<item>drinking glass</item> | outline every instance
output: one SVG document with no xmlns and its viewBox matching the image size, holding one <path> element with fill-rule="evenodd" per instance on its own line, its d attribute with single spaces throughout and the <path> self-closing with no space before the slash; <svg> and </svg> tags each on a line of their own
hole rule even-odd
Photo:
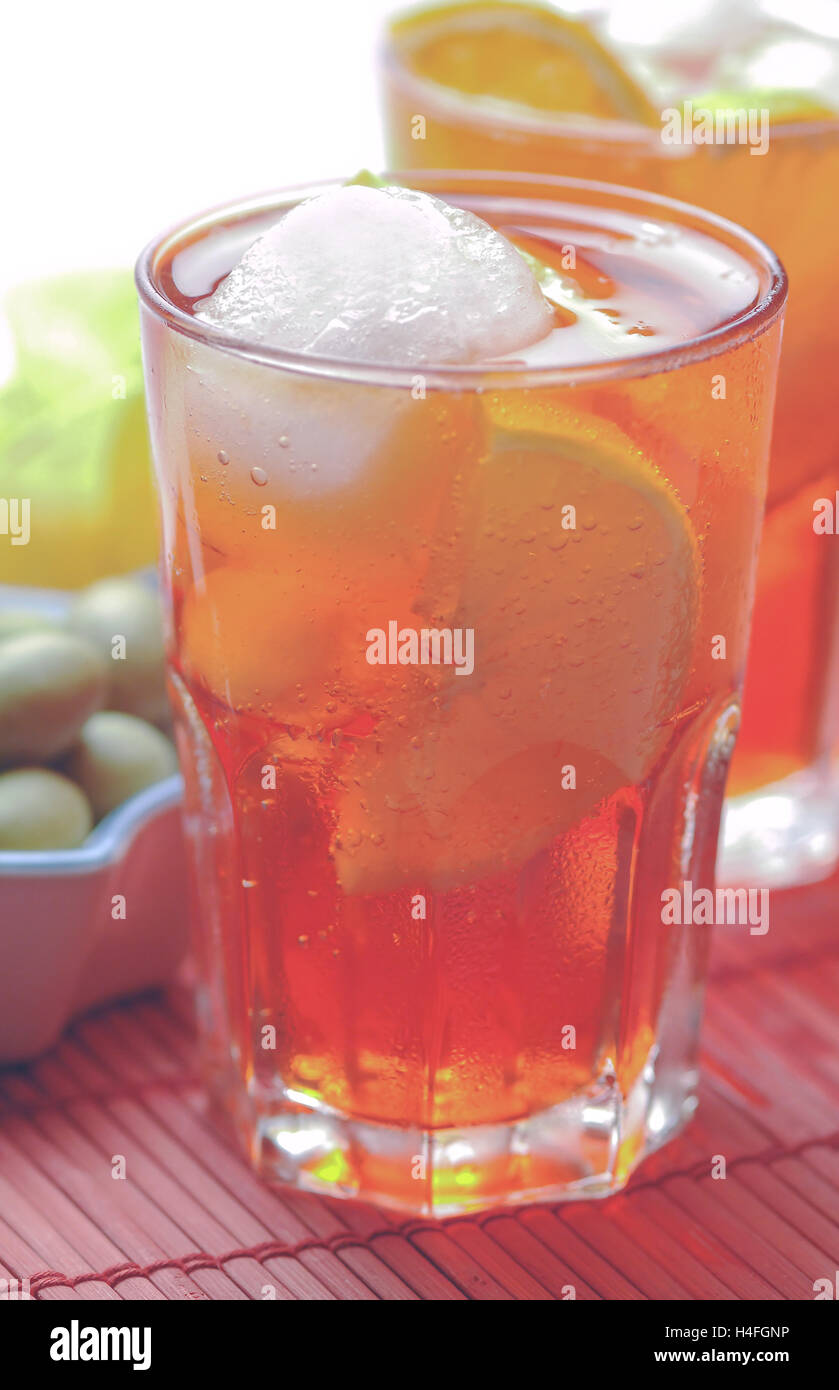
<svg viewBox="0 0 839 1390">
<path fill-rule="evenodd" d="M 388 158 L 396 167 L 513 170 L 590 178 L 641 188 L 705 207 L 752 230 L 780 255 L 790 283 L 742 724 L 731 774 L 719 873 L 724 880 L 773 887 L 815 880 L 830 874 L 839 859 L 839 579 L 839 417 L 834 404 L 839 387 L 839 339 L 829 307 L 839 296 L 839 260 L 835 253 L 835 229 L 839 203 L 839 118 L 800 118 L 770 127 L 767 151 L 759 156 L 747 143 L 668 143 L 664 123 L 553 111 L 493 97 L 493 81 L 500 83 L 511 62 L 509 47 L 500 49 L 494 75 L 470 76 L 458 40 L 459 24 L 492 25 L 515 5 L 445 5 L 395 18 L 383 51 L 382 71 Z M 530 6 L 522 40 L 540 32 L 540 6 Z M 570 59 L 576 78 L 594 58 L 580 47 Z M 702 57 L 686 52 L 683 67 L 696 80 Z M 686 448 L 700 449 L 700 435 L 683 441 Z"/>
<path fill-rule="evenodd" d="M 710 891 L 726 772 L 736 732 L 765 481 L 786 280 L 773 253 L 731 223 L 669 200 L 581 181 L 464 173 L 391 176 L 471 211 L 574 276 L 580 316 L 592 278 L 680 318 L 682 340 L 657 344 L 654 326 L 634 323 L 607 359 L 557 362 L 535 349 L 489 364 L 421 368 L 319 358 L 246 341 L 196 317 L 196 308 L 256 237 L 323 184 L 254 200 L 197 218 L 150 245 L 137 266 L 149 414 L 161 508 L 170 680 L 183 773 L 203 1057 L 211 1091 L 262 1173 L 290 1184 L 436 1216 L 507 1202 L 601 1194 L 620 1186 L 644 1155 L 680 1128 L 694 1107 L 698 1033 L 710 927 L 669 913 L 674 891 Z M 736 274 L 745 298 L 726 312 Z"/>
</svg>

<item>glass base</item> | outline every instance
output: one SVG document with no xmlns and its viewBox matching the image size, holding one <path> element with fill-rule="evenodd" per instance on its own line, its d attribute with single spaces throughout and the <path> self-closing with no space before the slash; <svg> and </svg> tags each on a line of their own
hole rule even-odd
<svg viewBox="0 0 839 1390">
<path fill-rule="evenodd" d="M 814 768 L 792 775 L 778 782 L 726 802 L 716 880 L 722 886 L 750 885 L 769 888 L 790 887 L 819 881 L 829 876 L 839 861 L 839 791 L 825 770 Z"/>
<path fill-rule="evenodd" d="M 249 1138 L 252 1159 L 264 1178 L 323 1195 L 359 1199 L 417 1216 L 441 1218 L 503 1205 L 602 1197 L 622 1188 L 638 1164 L 685 1125 L 695 1110 L 695 1073 L 656 1077 L 655 1059 L 651 1056 L 639 1079 L 624 1100 L 609 1068 L 589 1091 L 535 1115 L 507 1123 L 431 1131 L 395 1127 L 344 1116 L 299 1093 L 289 1090 L 270 1116 L 259 1119 Z"/>
</svg>

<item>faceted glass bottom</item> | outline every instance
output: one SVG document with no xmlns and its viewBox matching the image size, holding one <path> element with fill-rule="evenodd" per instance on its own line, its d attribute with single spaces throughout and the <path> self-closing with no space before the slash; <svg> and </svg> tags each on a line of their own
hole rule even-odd
<svg viewBox="0 0 839 1390">
<path fill-rule="evenodd" d="M 623 1098 L 609 1069 L 588 1091 L 535 1115 L 506 1123 L 431 1131 L 384 1125 L 343 1115 L 300 1093 L 287 1089 L 269 1114 L 255 1119 L 228 1103 L 224 1106 L 259 1173 L 266 1179 L 330 1197 L 354 1198 L 417 1216 L 442 1218 L 504 1205 L 603 1197 L 622 1188 L 637 1165 L 685 1126 L 695 1110 L 696 1071 L 659 1072 L 652 1054 L 631 1092 Z"/>
</svg>

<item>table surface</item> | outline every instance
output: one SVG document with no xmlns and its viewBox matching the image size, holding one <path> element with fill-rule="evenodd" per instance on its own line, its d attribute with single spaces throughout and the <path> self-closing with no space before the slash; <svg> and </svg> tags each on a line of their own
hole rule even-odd
<svg viewBox="0 0 839 1390">
<path fill-rule="evenodd" d="M 836 1277 L 839 1251 L 839 875 L 828 883 L 773 896 L 768 935 L 746 936 L 741 928 L 718 928 L 705 1028 L 700 1111 L 685 1134 L 642 1166 L 626 1191 L 604 1202 L 545 1205 L 433 1223 L 402 1218 L 354 1203 L 326 1200 L 261 1184 L 208 1118 L 196 1073 L 195 1046 L 186 987 L 99 1012 L 78 1023 L 54 1051 L 31 1066 L 0 1072 L 0 1278 L 29 1278 L 31 1295 L 40 1299 L 256 1299 L 271 1296 L 285 1300 L 546 1300 L 566 1298 L 569 1284 L 579 1299 L 813 1299 L 815 1280 Z M 710 1176 L 715 1154 L 726 1158 L 725 1181 Z M 114 1156 L 125 1157 L 125 1181 L 112 1177 Z"/>
</svg>

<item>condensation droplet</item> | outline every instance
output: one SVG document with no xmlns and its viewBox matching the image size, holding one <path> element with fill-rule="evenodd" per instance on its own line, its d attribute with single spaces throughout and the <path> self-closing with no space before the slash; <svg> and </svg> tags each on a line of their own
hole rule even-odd
<svg viewBox="0 0 839 1390">
<path fill-rule="evenodd" d="M 228 453 L 224 450 L 219 450 L 217 454 L 217 458 L 219 463 L 223 465 L 228 465 L 230 460 Z"/>
<path fill-rule="evenodd" d="M 250 475 L 253 482 L 258 486 L 265 486 L 268 480 L 268 476 L 264 469 L 258 466 L 254 466 L 250 471 Z"/>
</svg>

